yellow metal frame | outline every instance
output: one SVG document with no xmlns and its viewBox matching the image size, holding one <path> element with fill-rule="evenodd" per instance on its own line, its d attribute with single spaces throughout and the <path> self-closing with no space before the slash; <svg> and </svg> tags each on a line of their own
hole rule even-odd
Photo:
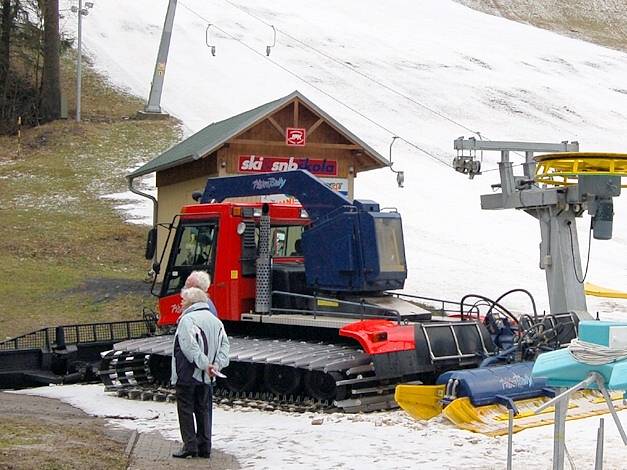
<svg viewBox="0 0 627 470">
<path fill-rule="evenodd" d="M 627 299 L 627 292 L 622 292 L 617 290 L 599 286 L 595 284 L 589 283 L 585 283 L 585 291 L 586 295 L 608 298 L 612 298 Z"/>
<path fill-rule="evenodd" d="M 401 408 L 413 417 L 420 420 L 428 420 L 442 413 L 442 400 L 444 396 L 445 385 L 397 385 L 395 392 L 395 400 Z"/>
<path fill-rule="evenodd" d="M 474 407 L 467 396 L 455 400 L 443 409 L 443 415 L 456 426 L 462 429 L 491 436 L 501 436 L 508 433 L 508 411 L 505 406 L 498 404 Z M 516 401 L 519 414 L 514 417 L 513 432 L 554 423 L 554 407 L 549 407 L 539 414 L 535 415 L 534 410 L 550 399 L 548 398 L 534 398 Z M 599 392 L 594 390 L 580 390 L 571 396 L 566 420 L 574 420 L 605 414 L 609 412 L 606 402 Z M 624 410 L 627 406 L 623 401 L 621 392 L 612 392 L 611 397 L 616 410 Z"/>
<path fill-rule="evenodd" d="M 445 385 L 411 385 L 405 384 L 396 386 L 395 399 L 400 407 L 412 417 L 419 420 L 428 420 L 437 416 L 442 415 L 459 428 L 492 436 L 499 436 L 507 434 L 509 417 L 507 408 L 500 404 L 495 404 L 480 406 L 474 406 L 468 397 L 457 398 L 444 408 L 442 402 L 445 392 Z M 538 397 L 529 399 L 519 400 L 515 402 L 519 412 L 514 418 L 513 432 L 540 426 L 554 423 L 554 407 L 550 407 L 536 415 L 535 410 L 550 399 L 546 397 Z M 607 404 L 599 392 L 594 390 L 579 390 L 571 396 L 568 409 L 567 420 L 579 419 L 608 413 Z M 621 392 L 611 392 L 611 398 L 617 410 L 627 409 L 627 403 L 623 402 Z"/>
<path fill-rule="evenodd" d="M 564 152 L 564 153 L 540 155 L 534 158 L 537 164 L 535 179 L 537 183 L 555 186 L 565 186 L 576 184 L 579 175 L 598 175 L 627 177 L 627 154 L 592 152 Z M 622 188 L 627 188 L 627 184 L 622 184 Z"/>
</svg>

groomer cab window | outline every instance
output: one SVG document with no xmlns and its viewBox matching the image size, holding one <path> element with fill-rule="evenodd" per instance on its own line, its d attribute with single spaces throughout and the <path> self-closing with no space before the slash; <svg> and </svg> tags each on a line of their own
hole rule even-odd
<svg viewBox="0 0 627 470">
<path fill-rule="evenodd" d="M 278 258 L 283 257 L 303 257 L 301 242 L 302 235 L 304 228 L 302 225 L 280 225 L 280 226 L 271 226 L 270 241 L 271 243 L 270 250 L 272 257 Z"/>
<path fill-rule="evenodd" d="M 206 221 L 204 222 L 182 223 L 177 230 L 170 256 L 170 262 L 164 280 L 162 295 L 168 295 L 180 291 L 190 273 L 195 270 L 207 271 L 213 280 L 218 225 L 218 221 Z"/>
<path fill-rule="evenodd" d="M 378 217 L 374 219 L 375 225 L 375 230 L 380 269 L 380 273 L 406 272 L 406 265 L 402 227 L 400 218 L 382 217 Z"/>
</svg>

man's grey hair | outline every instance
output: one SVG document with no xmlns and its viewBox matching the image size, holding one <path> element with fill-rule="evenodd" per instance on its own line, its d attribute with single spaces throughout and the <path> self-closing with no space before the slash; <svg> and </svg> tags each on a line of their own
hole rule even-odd
<svg viewBox="0 0 627 470">
<path fill-rule="evenodd" d="M 188 277 L 185 283 L 185 288 L 189 288 L 194 287 L 206 292 L 210 285 L 210 277 L 208 273 L 204 271 L 192 271 Z"/>
<path fill-rule="evenodd" d="M 208 297 L 206 292 L 196 287 L 192 287 L 188 288 L 184 288 L 181 290 L 182 306 L 187 307 L 195 303 L 208 301 Z"/>
</svg>

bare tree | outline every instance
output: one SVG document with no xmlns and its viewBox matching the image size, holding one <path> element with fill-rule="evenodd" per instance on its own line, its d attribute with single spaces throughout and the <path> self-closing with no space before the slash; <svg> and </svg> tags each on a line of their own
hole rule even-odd
<svg viewBox="0 0 627 470">
<path fill-rule="evenodd" d="M 18 8 L 12 9 L 11 0 L 2 0 L 2 10 L 0 28 L 0 86 L 5 90 L 5 84 L 8 73 L 10 62 L 10 52 L 11 32 L 13 28 L 14 18 L 15 17 L 14 13 Z"/>
<path fill-rule="evenodd" d="M 53 120 L 59 118 L 60 114 L 61 101 L 60 82 L 60 57 L 59 12 L 59 0 L 43 0 L 41 3 L 43 8 L 44 26 L 43 65 L 41 115 L 46 120 Z"/>
</svg>

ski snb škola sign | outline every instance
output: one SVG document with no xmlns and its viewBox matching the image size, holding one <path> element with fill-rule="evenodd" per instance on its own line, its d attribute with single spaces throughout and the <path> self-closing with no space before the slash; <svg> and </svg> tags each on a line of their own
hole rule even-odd
<svg viewBox="0 0 627 470">
<path fill-rule="evenodd" d="M 261 155 L 239 155 L 239 173 L 266 173 L 299 169 L 306 170 L 319 177 L 335 177 L 338 173 L 338 163 L 336 160 L 324 159 L 313 159 L 306 157 L 284 157 Z"/>
<path fill-rule="evenodd" d="M 337 160 L 327 159 L 314 159 L 306 157 L 286 157 L 262 155 L 240 155 L 238 163 L 238 173 L 269 173 L 300 169 L 306 170 L 320 178 L 332 189 L 344 195 L 348 195 L 348 180 L 345 178 L 338 178 L 338 164 Z"/>
</svg>

